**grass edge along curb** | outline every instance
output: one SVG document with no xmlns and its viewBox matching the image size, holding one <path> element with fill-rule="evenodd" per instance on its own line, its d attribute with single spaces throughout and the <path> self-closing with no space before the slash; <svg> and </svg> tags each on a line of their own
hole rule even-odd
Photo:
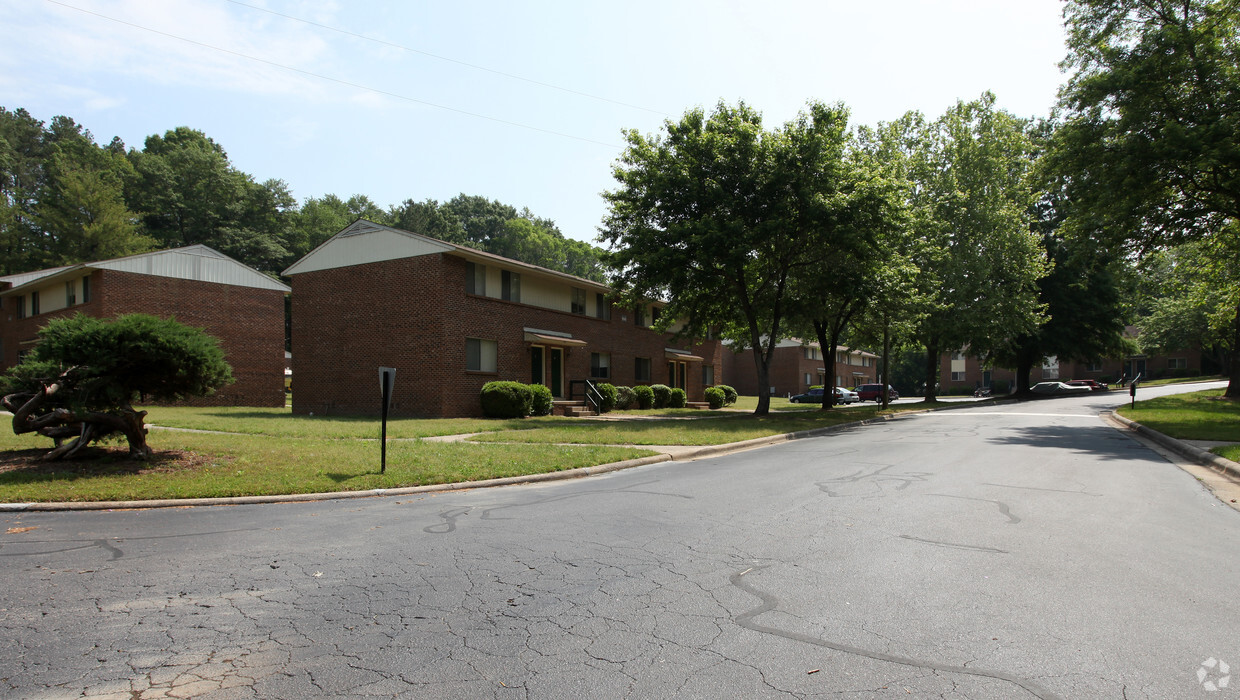
<svg viewBox="0 0 1240 700">
<path fill-rule="evenodd" d="M 1234 480 L 1240 481 L 1240 464 L 1154 430 L 1114 412 L 1103 412 L 1101 417 L 1117 422 L 1123 430 L 1136 433 L 1160 445 L 1202 465 L 1220 472 Z"/>
<path fill-rule="evenodd" d="M 823 436 L 851 428 L 894 419 L 934 409 L 924 409 L 879 416 L 847 423 L 711 446 L 685 451 L 674 457 L 666 453 L 606 464 L 561 471 L 466 482 L 458 482 L 409 487 L 300 494 L 122 501 L 0 503 L 0 513 L 12 512 L 112 510 L 287 503 L 375 497 L 411 495 L 573 479 L 667 461 L 685 461 L 802 439 Z"/>
</svg>

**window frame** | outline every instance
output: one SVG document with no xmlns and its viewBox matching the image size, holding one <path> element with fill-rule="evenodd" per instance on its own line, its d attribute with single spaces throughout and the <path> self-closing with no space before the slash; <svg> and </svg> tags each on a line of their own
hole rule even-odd
<svg viewBox="0 0 1240 700">
<path fill-rule="evenodd" d="M 610 370 L 611 364 L 611 353 L 603 352 L 591 352 L 590 357 L 590 379 L 610 380 L 611 376 Z"/>
<path fill-rule="evenodd" d="M 467 337 L 465 345 L 465 372 L 488 374 L 498 374 L 498 341 L 488 339 Z M 471 350 L 471 343 L 476 343 L 477 349 L 476 353 Z M 491 362 L 492 366 L 488 369 L 487 362 L 488 358 Z M 488 355 L 485 348 L 490 348 L 492 352 Z M 476 358 L 476 366 L 470 366 Z"/>
</svg>

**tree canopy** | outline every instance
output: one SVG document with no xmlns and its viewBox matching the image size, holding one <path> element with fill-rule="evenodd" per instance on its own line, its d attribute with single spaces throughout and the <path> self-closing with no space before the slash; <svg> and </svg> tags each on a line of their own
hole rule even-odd
<svg viewBox="0 0 1240 700">
<path fill-rule="evenodd" d="M 1067 224 L 1076 236 L 1095 237 L 1139 253 L 1192 241 L 1212 241 L 1210 249 L 1227 251 L 1240 211 L 1240 61 L 1240 3 L 1231 0 L 1069 0 L 1065 12 L 1069 34 L 1069 54 L 1063 65 L 1072 73 L 1060 96 L 1067 117 L 1049 157 L 1066 178 L 1074 207 Z M 1233 353 L 1227 397 L 1240 399 L 1240 357 Z M 1240 344 L 1240 307 L 1236 306 L 1231 324 L 1232 346 Z"/>
</svg>

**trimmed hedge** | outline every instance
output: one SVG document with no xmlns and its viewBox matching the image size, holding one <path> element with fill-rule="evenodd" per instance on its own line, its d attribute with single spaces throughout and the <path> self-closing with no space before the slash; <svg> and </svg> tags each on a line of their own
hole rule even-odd
<svg viewBox="0 0 1240 700">
<path fill-rule="evenodd" d="M 716 385 L 714 388 L 720 389 L 724 394 L 724 405 L 733 405 L 738 399 L 738 393 L 733 387 L 726 385 Z"/>
<path fill-rule="evenodd" d="M 609 383 L 601 383 L 596 385 L 598 391 L 602 398 L 601 412 L 609 412 L 615 409 L 617 403 L 618 395 L 617 388 L 613 385 Z"/>
<path fill-rule="evenodd" d="M 670 395 L 668 401 L 668 408 L 685 408 L 687 405 L 687 395 L 684 389 L 676 388 L 670 390 Z"/>
<path fill-rule="evenodd" d="M 716 386 L 705 389 L 705 397 L 709 405 L 710 409 L 714 410 L 722 408 L 726 402 L 726 395 L 724 391 L 721 387 Z"/>
<path fill-rule="evenodd" d="M 652 408 L 654 404 L 654 393 L 652 387 L 647 385 L 639 385 L 632 388 L 633 393 L 637 404 L 637 408 L 641 410 L 648 410 Z"/>
<path fill-rule="evenodd" d="M 530 384 L 529 387 L 532 393 L 532 401 L 530 414 L 536 416 L 550 415 L 553 409 L 553 403 L 554 399 L 550 389 L 546 386 L 541 384 Z"/>
<path fill-rule="evenodd" d="M 632 388 L 624 386 L 617 386 L 617 397 L 615 409 L 619 410 L 628 410 L 636 406 L 636 397 Z"/>
<path fill-rule="evenodd" d="M 663 384 L 653 384 L 650 387 L 654 395 L 653 404 L 653 409 L 662 409 L 668 407 L 671 393 L 671 388 Z"/>
<path fill-rule="evenodd" d="M 492 381 L 483 386 L 480 395 L 483 412 L 485 416 L 495 418 L 510 418 L 525 417 L 531 413 L 533 398 L 533 392 L 529 386 L 518 382 L 510 381 Z"/>
</svg>

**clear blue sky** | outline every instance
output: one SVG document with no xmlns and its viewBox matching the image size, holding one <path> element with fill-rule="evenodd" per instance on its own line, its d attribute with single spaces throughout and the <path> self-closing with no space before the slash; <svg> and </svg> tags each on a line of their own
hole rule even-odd
<svg viewBox="0 0 1240 700">
<path fill-rule="evenodd" d="M 1045 116 L 1054 104 L 1064 50 L 1060 0 L 672 1 L 668 0 L 503 2 L 488 1 L 124 0 L 0 0 L 0 107 L 25 108 L 42 121 L 61 114 L 75 118 L 105 144 L 115 135 L 139 149 L 146 136 L 184 125 L 201 130 L 225 148 L 235 166 L 261 180 L 283 178 L 300 202 L 311 196 L 366 194 L 383 207 L 411 198 L 446 200 L 461 192 L 499 200 L 556 221 L 566 236 L 592 241 L 606 210 L 599 193 L 612 187 L 611 166 L 621 151 L 623 128 L 651 133 L 689 108 L 743 100 L 763 112 L 768 127 L 788 121 L 810 100 L 846 103 L 855 123 L 874 124 L 916 109 L 933 118 L 954 102 L 993 91 L 1001 107 L 1020 116 Z"/>
</svg>

